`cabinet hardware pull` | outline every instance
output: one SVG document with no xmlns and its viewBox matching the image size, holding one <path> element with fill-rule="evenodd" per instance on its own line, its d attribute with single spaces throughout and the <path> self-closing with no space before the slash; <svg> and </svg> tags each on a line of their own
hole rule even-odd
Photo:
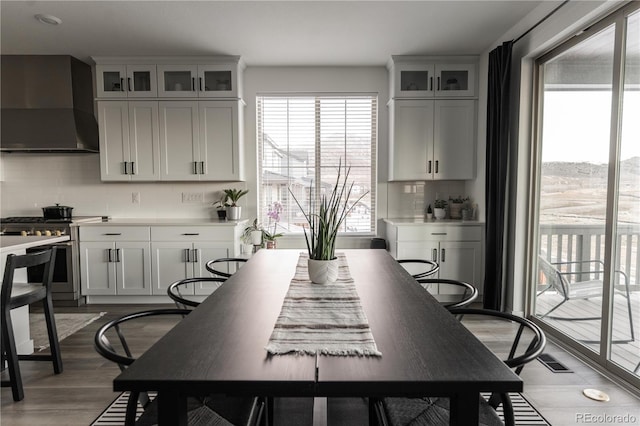
<svg viewBox="0 0 640 426">
<path fill-rule="evenodd" d="M 187 263 L 191 262 L 190 255 L 190 249 L 185 249 L 185 258 Z"/>
<path fill-rule="evenodd" d="M 430 77 L 430 89 L 428 90 L 433 91 L 433 77 Z"/>
<path fill-rule="evenodd" d="M 120 249 L 116 249 L 116 262 L 120 262 Z"/>
<path fill-rule="evenodd" d="M 431 174 L 432 172 L 432 162 L 430 159 L 428 162 L 428 171 L 427 173 Z"/>
<path fill-rule="evenodd" d="M 125 91 L 124 86 L 124 78 L 120 78 L 120 91 Z"/>
<path fill-rule="evenodd" d="M 197 162 L 195 160 L 193 163 L 193 174 L 198 174 L 197 166 Z"/>
<path fill-rule="evenodd" d="M 437 159 L 435 162 L 435 173 L 438 173 L 439 171 L 439 162 Z"/>
<path fill-rule="evenodd" d="M 203 90 L 202 79 L 200 76 L 199 81 L 199 91 L 202 91 Z"/>
<path fill-rule="evenodd" d="M 128 162 L 124 161 L 123 164 L 123 166 L 124 172 L 123 172 L 126 176 L 128 173 L 128 166 L 127 168 Z"/>
<path fill-rule="evenodd" d="M 118 236 L 123 234 L 120 233 L 105 233 L 102 235 L 109 236 Z"/>
<path fill-rule="evenodd" d="M 131 78 L 127 78 L 127 87 L 128 91 L 132 91 L 132 87 Z"/>
<path fill-rule="evenodd" d="M 441 262 L 445 262 L 445 250 L 443 247 L 441 250 Z"/>
<path fill-rule="evenodd" d="M 134 175 L 136 174 L 135 169 L 135 162 L 131 162 L 130 165 L 131 163 L 131 174 Z"/>
<path fill-rule="evenodd" d="M 437 249 L 434 248 L 432 252 L 432 261 L 437 262 Z"/>
<path fill-rule="evenodd" d="M 200 163 L 200 174 L 205 174 L 205 163 L 206 162 L 202 161 Z"/>
<path fill-rule="evenodd" d="M 441 79 L 439 75 L 437 78 L 437 90 L 440 91 L 441 89 L 440 79 Z"/>
<path fill-rule="evenodd" d="M 181 235 L 186 236 L 197 236 L 200 234 L 198 233 L 184 233 Z"/>
<path fill-rule="evenodd" d="M 195 79 L 196 78 L 192 77 L 192 89 L 190 90 L 195 91 Z"/>
<path fill-rule="evenodd" d="M 112 257 L 112 249 L 107 249 L 108 258 L 108 262 L 110 263 L 113 262 Z"/>
<path fill-rule="evenodd" d="M 435 233 L 431 233 L 431 235 L 447 235 L 447 233 L 445 232 L 438 232 L 440 233 L 433 232 Z"/>
<path fill-rule="evenodd" d="M 196 263 L 198 262 L 198 249 L 193 249 L 193 262 Z"/>
</svg>

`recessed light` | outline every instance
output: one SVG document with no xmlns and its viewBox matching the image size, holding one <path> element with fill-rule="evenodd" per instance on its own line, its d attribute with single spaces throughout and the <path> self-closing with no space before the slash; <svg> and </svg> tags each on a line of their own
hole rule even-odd
<svg viewBox="0 0 640 426">
<path fill-rule="evenodd" d="M 62 20 L 56 16 L 43 14 L 39 14 L 35 15 L 35 17 L 39 22 L 51 25 L 58 25 L 62 23 Z"/>
</svg>

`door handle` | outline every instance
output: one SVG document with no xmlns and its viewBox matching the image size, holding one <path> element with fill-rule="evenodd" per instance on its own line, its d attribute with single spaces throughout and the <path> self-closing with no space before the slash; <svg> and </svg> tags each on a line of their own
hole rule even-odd
<svg viewBox="0 0 640 426">
<path fill-rule="evenodd" d="M 441 89 L 441 85 L 440 81 L 441 79 L 439 75 L 437 78 L 437 90 L 440 91 Z"/>
<path fill-rule="evenodd" d="M 131 163 L 131 173 L 129 174 L 134 175 L 136 174 L 135 171 L 135 162 L 131 162 L 130 165 Z"/>
<path fill-rule="evenodd" d="M 112 249 L 107 249 L 108 261 L 109 263 L 113 262 L 112 257 Z"/>
<path fill-rule="evenodd" d="M 441 250 L 441 262 L 445 262 L 445 250 L 443 247 Z"/>
<path fill-rule="evenodd" d="M 192 89 L 190 90 L 195 91 L 195 79 L 196 78 L 192 77 Z"/>
<path fill-rule="evenodd" d="M 201 91 L 203 90 L 202 79 L 200 76 L 199 81 L 199 90 Z"/>
<path fill-rule="evenodd" d="M 433 77 L 430 77 L 430 89 L 428 90 L 433 91 Z"/>
<path fill-rule="evenodd" d="M 128 173 L 128 162 L 124 161 L 123 164 L 123 170 L 124 170 L 123 172 L 126 176 Z"/>
<path fill-rule="evenodd" d="M 119 236 L 122 234 L 120 233 L 105 233 L 102 235 L 109 236 Z"/>
<path fill-rule="evenodd" d="M 120 78 L 120 91 L 125 91 L 124 86 L 124 78 Z"/>
<path fill-rule="evenodd" d="M 200 234 L 198 233 L 184 233 L 181 235 L 186 236 L 197 236 Z"/>
<path fill-rule="evenodd" d="M 205 174 L 205 163 L 206 162 L 202 161 L 200 163 L 200 174 Z"/>
<path fill-rule="evenodd" d="M 185 253 L 185 258 L 187 263 L 191 262 L 190 255 L 190 249 L 184 249 Z"/>
<path fill-rule="evenodd" d="M 197 163 L 195 160 L 193 163 L 193 174 L 198 174 Z"/>
<path fill-rule="evenodd" d="M 127 87 L 128 91 L 132 91 L 132 89 L 131 78 L 127 78 Z"/>
<path fill-rule="evenodd" d="M 122 261 L 120 259 L 120 249 L 116 249 L 116 260 L 114 261 L 118 262 Z"/>
<path fill-rule="evenodd" d="M 198 249 L 193 249 L 193 258 L 192 262 L 197 263 L 198 261 Z"/>
<path fill-rule="evenodd" d="M 428 162 L 428 173 L 430 174 L 432 171 L 432 162 L 430 159 Z"/>
<path fill-rule="evenodd" d="M 438 173 L 439 171 L 439 162 L 437 159 L 435 162 L 435 173 Z"/>
<path fill-rule="evenodd" d="M 432 252 L 432 261 L 437 262 L 437 249 L 434 248 Z"/>
</svg>

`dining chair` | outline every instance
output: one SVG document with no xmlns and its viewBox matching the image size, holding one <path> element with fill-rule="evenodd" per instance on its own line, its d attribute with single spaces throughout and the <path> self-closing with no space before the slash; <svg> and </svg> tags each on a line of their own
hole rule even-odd
<svg viewBox="0 0 640 426">
<path fill-rule="evenodd" d="M 54 314 L 52 299 L 52 282 L 56 251 L 56 246 L 46 250 L 20 255 L 11 254 L 7 255 L 0 297 L 1 315 L 2 321 L 1 325 L 2 365 L 6 362 L 10 379 L 1 381 L 3 387 L 11 387 L 14 401 L 21 401 L 24 397 L 24 393 L 19 363 L 20 360 L 41 361 L 52 361 L 55 375 L 62 373 L 63 367 Z M 11 314 L 11 310 L 17 308 L 35 303 L 42 301 L 50 349 L 50 354 L 42 354 L 18 355 L 17 351 Z M 14 282 L 16 270 L 41 265 L 43 266 L 43 274 L 41 282 L 34 283 Z"/>
<path fill-rule="evenodd" d="M 413 278 L 417 279 L 426 278 L 433 275 L 437 273 L 439 269 L 439 264 L 435 261 L 423 259 L 398 259 L 397 262 L 401 264 L 406 269 L 411 273 Z M 413 272 L 417 269 L 419 269 L 419 272 Z"/>
<path fill-rule="evenodd" d="M 564 262 L 550 262 L 542 256 L 538 256 L 539 269 L 546 279 L 546 288 L 538 293 L 538 297 L 549 289 L 554 289 L 563 299 L 539 317 L 565 321 L 577 321 L 600 320 L 601 316 L 555 316 L 549 315 L 571 300 L 581 300 L 597 297 L 602 297 L 604 282 L 598 276 L 604 273 L 604 262 L 597 260 L 576 261 Z M 627 343 L 635 340 L 629 281 L 627 274 L 622 271 L 616 270 L 616 276 L 620 276 L 623 281 L 622 287 L 616 284 L 613 295 L 617 294 L 626 298 L 629 324 L 629 339 L 617 340 L 613 343 Z M 583 267 L 586 265 L 592 266 L 587 270 L 573 270 L 579 266 Z M 585 343 L 599 343 L 601 340 L 580 340 Z M 567 277 L 579 277 L 573 280 Z M 587 275 L 587 279 L 581 278 Z M 592 269 L 594 264 L 596 269 Z"/>
<path fill-rule="evenodd" d="M 543 351 L 546 344 L 546 338 L 542 330 L 530 320 L 507 313 L 484 309 L 454 308 L 449 310 L 471 331 L 478 329 L 477 337 L 498 356 L 502 357 L 504 363 L 519 375 L 525 365 L 538 357 Z M 441 425 L 449 424 L 449 398 L 442 397 L 406 398 L 390 397 L 376 402 L 376 413 L 381 424 L 391 426 L 405 426 L 417 424 Z M 480 425 L 515 425 L 513 407 L 508 393 L 494 393 L 487 399 L 480 397 Z M 500 418 L 496 410 L 502 404 L 504 421 Z M 511 336 L 510 345 L 504 346 L 505 336 Z M 494 333 L 480 333 L 480 330 L 493 329 Z"/>
<path fill-rule="evenodd" d="M 187 298 L 182 293 L 187 285 L 203 282 L 212 282 L 220 284 L 225 282 L 227 278 L 215 277 L 195 277 L 180 280 L 173 282 L 167 289 L 167 294 L 174 302 L 179 309 L 187 309 L 199 306 L 200 302 L 195 301 Z"/>
<path fill-rule="evenodd" d="M 236 262 L 236 268 L 239 268 L 238 263 L 244 263 L 249 259 L 243 258 L 220 258 L 218 259 L 214 259 L 209 261 L 205 264 L 205 268 L 211 273 L 217 276 L 227 278 L 231 277 L 232 273 L 227 272 L 220 270 L 220 266 L 223 264 L 229 265 Z"/>
<path fill-rule="evenodd" d="M 220 395 L 212 395 L 204 397 L 187 397 L 188 422 L 190 426 L 228 424 L 239 426 L 252 426 L 257 425 L 261 422 L 264 405 L 263 401 L 255 397 L 228 397 Z M 136 328 L 135 323 L 153 318 L 153 322 L 161 317 L 172 317 L 180 319 L 192 311 L 185 309 L 155 309 L 128 314 L 107 322 L 98 329 L 94 338 L 94 345 L 97 352 L 106 359 L 116 363 L 122 372 L 136 360 L 130 344 L 125 335 L 134 333 L 136 329 L 140 332 L 140 323 Z M 152 400 L 147 392 L 132 391 L 129 395 L 125 417 L 125 426 L 150 426 L 158 423 L 158 413 L 156 399 Z M 138 404 L 143 408 L 142 414 L 136 419 Z"/>
<path fill-rule="evenodd" d="M 449 279 L 432 279 L 426 278 L 428 279 L 417 279 L 417 282 L 428 290 L 432 286 L 438 286 L 438 294 L 434 294 L 434 296 L 440 303 L 444 307 L 448 309 L 462 308 L 467 306 L 477 299 L 478 295 L 478 290 L 471 284 L 461 281 Z M 454 300 L 450 300 L 452 297 Z"/>
</svg>

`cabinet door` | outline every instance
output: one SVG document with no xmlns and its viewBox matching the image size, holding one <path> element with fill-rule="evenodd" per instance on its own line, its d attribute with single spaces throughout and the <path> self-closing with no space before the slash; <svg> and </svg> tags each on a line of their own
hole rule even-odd
<svg viewBox="0 0 640 426">
<path fill-rule="evenodd" d="M 129 130 L 129 153 L 130 163 L 128 169 L 131 180 L 158 180 L 160 176 L 160 150 L 159 135 L 158 112 L 158 101 L 132 101 L 127 103 L 129 104 L 128 114 Z"/>
<path fill-rule="evenodd" d="M 126 84 L 127 97 L 157 97 L 157 88 L 156 65 L 126 65 L 126 73 L 127 77 Z"/>
<path fill-rule="evenodd" d="M 130 135 L 129 124 L 128 101 L 100 101 L 98 106 L 100 156 L 101 179 L 104 181 L 127 181 L 131 179 L 128 173 L 129 153 L 129 139 Z"/>
<path fill-rule="evenodd" d="M 439 261 L 440 267 L 439 276 L 442 278 L 453 279 L 467 282 L 477 287 L 482 285 L 481 267 L 482 257 L 482 247 L 480 242 L 440 242 L 439 253 Z"/>
<path fill-rule="evenodd" d="M 102 98 L 127 98 L 126 83 L 126 65 L 96 65 L 96 75 L 97 97 Z"/>
<path fill-rule="evenodd" d="M 474 64 L 438 64 L 435 71 L 436 77 L 436 86 L 435 97 L 472 97 L 476 95 L 475 91 L 476 67 Z"/>
<path fill-rule="evenodd" d="M 198 110 L 198 101 L 166 101 L 159 103 L 160 147 L 161 168 L 160 168 L 161 180 L 198 180 L 200 168 Z"/>
<path fill-rule="evenodd" d="M 197 97 L 197 86 L 196 82 L 197 74 L 197 65 L 157 65 L 158 79 L 158 97 Z"/>
<path fill-rule="evenodd" d="M 221 242 L 202 242 L 193 244 L 195 254 L 196 262 L 193 264 L 195 276 L 202 277 L 208 277 L 213 275 L 206 270 L 205 266 L 208 261 L 213 259 L 229 257 L 231 252 L 229 249 L 229 243 Z M 196 295 L 206 295 L 210 294 L 218 288 L 222 283 L 206 282 L 196 283 L 194 291 Z"/>
<path fill-rule="evenodd" d="M 237 97 L 237 66 L 233 65 L 198 65 L 198 97 L 223 97 L 232 98 Z"/>
<path fill-rule="evenodd" d="M 149 242 L 117 242 L 115 252 L 116 277 L 117 289 L 116 293 L 119 295 L 147 295 L 151 294 L 151 270 L 150 247 Z"/>
<path fill-rule="evenodd" d="M 200 145 L 199 151 L 200 159 L 198 170 L 200 174 L 200 180 L 240 180 L 240 173 L 238 111 L 238 101 L 204 101 L 199 103 Z"/>
<path fill-rule="evenodd" d="M 435 66 L 431 63 L 426 63 L 422 64 L 398 64 L 395 69 L 394 76 L 394 92 L 396 98 L 418 98 L 433 97 L 435 88 L 434 73 Z"/>
<path fill-rule="evenodd" d="M 475 178 L 475 164 L 476 160 L 475 149 L 476 116 L 474 100 L 439 100 L 435 102 L 434 143 L 434 179 L 443 180 L 467 180 Z"/>
<path fill-rule="evenodd" d="M 427 241 L 415 242 L 398 242 L 397 247 L 397 259 L 421 259 L 438 261 L 439 245 L 438 241 Z M 423 271 L 425 270 L 418 265 L 405 264 L 401 265 L 412 275 Z M 435 284 L 422 285 L 428 291 L 433 294 L 438 294 L 438 285 Z M 428 277 L 430 278 L 438 278 L 438 274 Z"/>
<path fill-rule="evenodd" d="M 192 245 L 184 242 L 151 242 L 152 254 L 152 278 L 153 288 L 152 293 L 158 295 L 167 295 L 167 289 L 171 283 L 187 278 L 193 277 L 193 262 L 191 262 Z M 180 291 L 184 294 L 193 294 L 193 286 L 190 284 Z"/>
<path fill-rule="evenodd" d="M 425 180 L 432 179 L 434 167 L 433 158 L 433 134 L 434 100 L 396 100 L 390 104 L 392 120 L 391 124 L 390 159 L 390 180 Z"/>
<path fill-rule="evenodd" d="M 116 295 L 116 278 L 114 258 L 115 244 L 111 242 L 82 242 L 79 244 L 80 252 L 80 261 L 81 287 L 83 295 Z"/>
</svg>

